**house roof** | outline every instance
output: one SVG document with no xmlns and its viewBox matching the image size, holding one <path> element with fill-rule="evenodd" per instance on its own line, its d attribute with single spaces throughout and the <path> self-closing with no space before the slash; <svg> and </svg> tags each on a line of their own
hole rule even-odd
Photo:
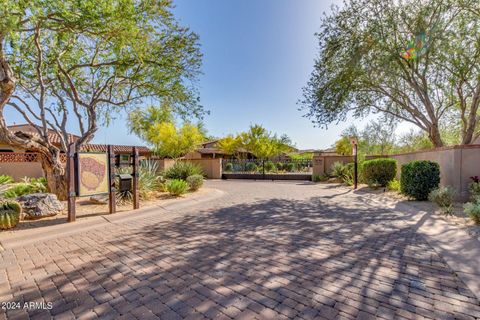
<svg viewBox="0 0 480 320">
<path fill-rule="evenodd" d="M 29 133 L 38 135 L 38 131 L 30 124 L 22 124 L 18 125 L 14 125 L 8 126 L 9 130 L 15 133 L 20 132 Z M 81 150 L 87 152 L 106 152 L 109 145 L 101 144 L 86 144 L 82 146 Z M 48 138 L 51 143 L 55 145 L 60 145 L 61 141 L 59 136 L 54 130 L 48 129 Z M 133 146 L 119 145 L 113 145 L 115 153 L 131 153 Z M 144 146 L 138 146 L 139 154 L 151 154 L 152 152 L 150 149 Z M 70 134 L 68 136 L 69 139 L 68 144 L 76 141 L 81 138 L 78 135 Z"/>
<path fill-rule="evenodd" d="M 37 128 L 36 130 L 34 126 L 33 126 L 29 124 L 22 124 L 18 125 L 14 125 L 8 126 L 9 130 L 15 133 L 17 132 L 21 132 L 33 134 L 38 134 Z M 47 129 L 47 134 L 49 141 L 53 144 L 59 144 L 61 143 L 61 139 L 59 135 L 53 130 L 49 129 Z M 71 134 L 68 134 L 68 142 L 69 144 L 76 141 L 81 138 L 77 135 Z"/>
<path fill-rule="evenodd" d="M 215 148 L 200 148 L 196 150 L 196 151 L 202 154 L 211 154 L 215 153 L 216 154 L 225 154 L 225 152 L 219 149 Z"/>
</svg>

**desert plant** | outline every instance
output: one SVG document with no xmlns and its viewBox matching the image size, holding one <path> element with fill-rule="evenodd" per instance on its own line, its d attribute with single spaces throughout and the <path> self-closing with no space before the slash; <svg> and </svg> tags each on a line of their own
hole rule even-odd
<svg viewBox="0 0 480 320">
<path fill-rule="evenodd" d="M 188 185 L 186 181 L 179 179 L 174 179 L 166 182 L 165 187 L 168 192 L 172 195 L 175 196 L 179 196 L 183 194 L 187 191 L 188 187 Z"/>
<path fill-rule="evenodd" d="M 343 181 L 342 182 L 350 186 L 354 184 L 354 163 L 349 163 L 345 165 L 344 166 L 343 173 L 341 177 L 339 178 Z"/>
<path fill-rule="evenodd" d="M 204 181 L 202 175 L 195 174 L 197 175 L 188 176 L 186 181 L 191 191 L 195 191 L 201 188 L 202 186 Z"/>
<path fill-rule="evenodd" d="M 165 177 L 168 179 L 177 179 L 183 180 L 185 181 L 189 176 L 197 174 L 201 175 L 205 174 L 204 173 L 200 166 L 197 165 L 187 161 L 177 161 L 171 168 L 167 169 L 165 173 Z"/>
<path fill-rule="evenodd" d="M 394 180 L 389 181 L 387 185 L 387 189 L 390 191 L 400 191 L 400 182 L 396 179 L 392 179 Z"/>
<path fill-rule="evenodd" d="M 276 165 L 278 171 L 282 171 L 284 168 L 284 167 L 283 163 L 279 162 L 277 162 Z"/>
<path fill-rule="evenodd" d="M 161 189 L 161 185 L 163 181 L 163 177 L 159 170 L 158 166 L 158 162 L 153 160 L 145 160 L 140 162 L 139 167 L 139 178 L 138 183 L 139 195 L 141 199 L 147 200 L 152 198 L 153 194 Z M 119 191 L 116 195 L 118 203 L 127 203 L 132 201 L 133 197 L 131 192 L 125 192 L 121 193 Z M 118 174 L 122 173 L 126 173 L 130 174 L 132 171 L 132 167 L 120 167 L 115 170 Z"/>
<path fill-rule="evenodd" d="M 339 179 L 343 179 L 342 178 L 345 172 L 345 166 L 342 162 L 338 162 L 338 161 L 333 163 L 330 169 L 331 169 L 331 176 Z"/>
<path fill-rule="evenodd" d="M 296 170 L 296 166 L 295 163 L 291 162 L 287 162 L 289 163 L 284 164 L 284 170 L 288 172 L 292 172 Z"/>
<path fill-rule="evenodd" d="M 35 193 L 46 192 L 46 187 L 42 182 L 38 182 L 28 183 L 23 182 L 14 185 L 10 188 L 4 192 L 3 196 L 8 199 L 11 199 L 19 197 L 25 195 Z"/>
<path fill-rule="evenodd" d="M 8 175 L 0 175 L 0 185 L 4 184 L 11 183 L 14 181 L 12 177 Z"/>
<path fill-rule="evenodd" d="M 470 197 L 472 201 L 480 197 L 480 179 L 478 176 L 474 176 L 469 178 L 473 181 L 469 184 L 469 191 Z"/>
<path fill-rule="evenodd" d="M 401 192 L 406 195 L 416 200 L 427 200 L 430 192 L 439 186 L 440 178 L 440 168 L 437 162 L 423 160 L 416 160 L 418 161 L 413 161 L 406 164 L 402 165 L 400 182 L 401 186 Z"/>
<path fill-rule="evenodd" d="M 256 164 L 252 162 L 248 162 L 245 166 L 245 170 L 248 172 L 254 172 L 258 170 L 258 168 Z"/>
<path fill-rule="evenodd" d="M 321 182 L 322 180 L 321 175 L 317 174 L 313 174 L 312 177 L 312 181 L 315 182 Z"/>
<path fill-rule="evenodd" d="M 453 207 L 454 199 L 456 192 L 454 188 L 448 186 L 443 188 L 438 188 L 431 191 L 428 196 L 429 201 L 436 203 L 440 208 L 443 214 L 448 215 L 453 215 Z"/>
<path fill-rule="evenodd" d="M 0 229 L 3 230 L 14 228 L 18 223 L 20 219 L 21 211 L 21 207 L 19 203 L 14 201 L 4 201 L 0 203 Z"/>
<path fill-rule="evenodd" d="M 266 161 L 264 164 L 264 168 L 266 172 L 270 172 L 275 170 L 276 168 L 275 164 L 271 161 Z"/>
<path fill-rule="evenodd" d="M 226 163 L 225 165 L 225 169 L 223 169 L 227 172 L 229 172 L 233 171 L 233 164 L 229 162 L 230 163 Z"/>
<path fill-rule="evenodd" d="M 397 169 L 397 163 L 395 159 L 387 158 L 381 158 L 377 159 L 369 160 L 363 162 L 362 167 L 362 174 L 363 178 L 368 185 L 377 184 L 382 187 L 385 187 L 391 181 L 395 178 Z"/>
<path fill-rule="evenodd" d="M 480 203 L 477 199 L 476 201 L 466 203 L 464 206 L 464 212 L 473 220 L 475 224 L 480 225 Z"/>
<path fill-rule="evenodd" d="M 133 195 L 131 191 L 130 190 L 127 190 L 123 191 L 117 191 L 115 197 L 116 195 L 116 203 L 121 205 L 125 204 L 132 203 L 133 199 Z"/>
</svg>

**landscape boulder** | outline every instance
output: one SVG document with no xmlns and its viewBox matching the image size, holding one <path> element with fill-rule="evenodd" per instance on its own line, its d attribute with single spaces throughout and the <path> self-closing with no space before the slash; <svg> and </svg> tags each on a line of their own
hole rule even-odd
<svg viewBox="0 0 480 320">
<path fill-rule="evenodd" d="M 89 198 L 89 202 L 92 204 L 104 205 L 108 204 L 109 198 L 109 196 L 107 195 L 94 195 Z"/>
<path fill-rule="evenodd" d="M 35 219 L 57 215 L 63 211 L 64 207 L 55 194 L 47 193 L 35 193 L 22 196 L 17 198 L 17 201 L 21 204 L 23 211 L 22 215 L 22 219 L 30 220 Z"/>
</svg>

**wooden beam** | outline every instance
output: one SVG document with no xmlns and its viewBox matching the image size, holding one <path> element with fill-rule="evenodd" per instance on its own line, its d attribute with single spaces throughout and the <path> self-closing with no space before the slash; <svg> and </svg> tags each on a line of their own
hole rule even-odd
<svg viewBox="0 0 480 320">
<path fill-rule="evenodd" d="M 116 212 L 116 199 L 115 178 L 115 155 L 114 150 L 112 145 L 108 145 L 108 150 L 109 182 L 109 213 L 111 214 Z"/>
<path fill-rule="evenodd" d="M 132 172 L 133 180 L 133 209 L 139 209 L 139 160 L 139 156 L 138 147 L 134 147 L 132 148 L 133 158 L 133 174 Z"/>
<path fill-rule="evenodd" d="M 76 219 L 76 197 L 75 174 L 75 156 L 76 150 L 75 143 L 71 143 L 68 148 L 67 157 L 67 181 L 68 187 L 67 187 L 68 211 L 68 215 L 67 222 L 74 222 Z"/>
</svg>

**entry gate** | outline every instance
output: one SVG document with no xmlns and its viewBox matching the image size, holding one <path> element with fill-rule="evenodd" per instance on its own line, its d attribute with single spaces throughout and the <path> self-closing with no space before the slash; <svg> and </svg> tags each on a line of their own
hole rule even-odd
<svg viewBox="0 0 480 320">
<path fill-rule="evenodd" d="M 246 159 L 224 159 L 222 162 L 222 179 L 242 179 L 265 180 L 312 180 L 312 160 L 268 160 Z"/>
</svg>

